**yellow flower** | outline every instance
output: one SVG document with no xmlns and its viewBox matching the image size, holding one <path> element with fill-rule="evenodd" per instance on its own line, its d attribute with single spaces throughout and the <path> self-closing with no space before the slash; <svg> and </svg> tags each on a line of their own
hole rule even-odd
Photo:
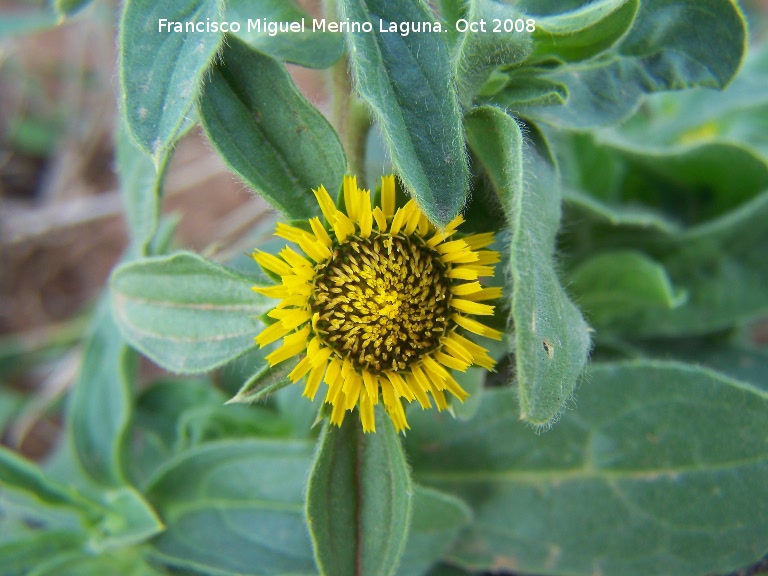
<svg viewBox="0 0 768 576">
<path fill-rule="evenodd" d="M 493 233 L 472 234 L 457 240 L 448 240 L 464 220 L 458 215 L 442 232 L 435 229 L 413 199 L 396 210 L 394 175 L 382 178 L 381 205 L 372 209 L 369 191 L 358 189 L 354 175 L 344 177 L 344 212 L 338 208 L 322 185 L 314 192 L 329 227 L 316 218 L 309 220 L 310 231 L 279 223 L 275 234 L 300 246 L 304 256 L 287 246 L 276 256 L 258 250 L 252 255 L 262 268 L 280 276 L 281 284 L 268 287 L 253 287 L 256 292 L 282 301 L 267 314 L 276 321 L 255 338 L 262 347 L 283 338 L 282 345 L 265 358 L 272 366 L 298 355 L 306 353 L 288 376 L 294 384 L 307 375 L 304 395 L 313 400 L 323 380 L 328 385 L 325 401 L 333 406 L 330 422 L 340 427 L 346 412 L 358 407 L 365 433 L 375 431 L 374 407 L 381 399 L 398 432 L 408 427 L 402 400 L 418 401 L 423 408 L 431 408 L 430 395 L 440 411 L 447 407 L 446 390 L 462 402 L 468 395 L 450 374 L 452 369 L 464 371 L 473 364 L 492 370 L 495 363 L 486 350 L 465 336 L 466 332 L 499 340 L 503 334 L 475 320 L 468 315 L 493 315 L 494 307 L 483 302 L 501 297 L 501 287 L 482 287 L 477 278 L 493 276 L 499 253 L 483 249 L 493 242 Z"/>
</svg>

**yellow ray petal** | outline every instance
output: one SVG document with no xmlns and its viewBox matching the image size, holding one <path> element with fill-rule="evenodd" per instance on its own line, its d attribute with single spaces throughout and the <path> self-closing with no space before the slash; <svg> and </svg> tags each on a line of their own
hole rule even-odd
<svg viewBox="0 0 768 576">
<path fill-rule="evenodd" d="M 341 375 L 342 364 L 338 359 L 332 358 L 329 363 L 324 379 L 329 388 L 325 401 L 327 403 L 331 403 L 333 399 L 341 388 L 343 384 L 343 379 Z"/>
<path fill-rule="evenodd" d="M 422 212 L 419 219 L 418 228 L 418 232 L 420 236 L 425 237 L 429 233 L 430 229 L 430 224 L 429 220 L 426 215 Z"/>
<path fill-rule="evenodd" d="M 405 206 L 398 208 L 393 218 L 392 222 L 390 226 L 390 234 L 394 235 L 398 234 L 403 225 L 410 214 L 410 213 L 416 201 L 410 200 Z"/>
<path fill-rule="evenodd" d="M 354 234 L 355 230 L 355 227 L 352 221 L 343 213 L 339 211 L 336 211 L 335 220 L 333 224 L 334 231 L 339 242 L 344 242 L 349 235 Z"/>
<path fill-rule="evenodd" d="M 433 386 L 431 393 L 439 411 L 446 409 L 447 403 L 444 392 L 434 387 Z"/>
<path fill-rule="evenodd" d="M 350 411 L 357 404 L 363 383 L 362 376 L 352 369 L 347 375 L 344 381 L 343 389 L 346 400 L 345 408 Z"/>
<path fill-rule="evenodd" d="M 379 389 L 379 382 L 378 384 L 379 377 L 367 370 L 363 370 L 362 374 L 365 387 L 367 391 L 368 396 L 374 405 L 378 403 Z"/>
<path fill-rule="evenodd" d="M 305 277 L 307 272 L 312 272 L 312 265 L 308 260 L 287 246 L 278 253 L 290 267 L 290 273 L 291 273 Z"/>
<path fill-rule="evenodd" d="M 326 370 L 328 363 L 324 362 L 317 365 L 313 366 L 310 373 L 304 390 L 303 395 L 313 401 Z"/>
<path fill-rule="evenodd" d="M 323 226 L 318 217 L 313 217 L 315 218 L 310 219 L 310 225 L 313 231 L 316 238 L 326 246 L 330 248 L 332 245 L 332 241 L 326 230 Z"/>
<path fill-rule="evenodd" d="M 449 375 L 445 368 L 439 364 L 429 355 L 425 355 L 422 359 L 422 365 L 426 374 L 427 374 L 434 385 L 439 389 L 444 389 L 444 381 Z"/>
<path fill-rule="evenodd" d="M 485 247 L 493 243 L 494 239 L 494 232 L 486 232 L 484 233 L 471 234 L 463 238 L 467 243 L 473 250 L 477 250 L 481 248 Z"/>
<path fill-rule="evenodd" d="M 448 270 L 446 274 L 449 278 L 453 279 L 466 280 L 475 280 L 478 278 L 478 274 L 476 271 L 469 269 L 465 266 L 455 266 Z"/>
<path fill-rule="evenodd" d="M 430 408 L 431 404 L 425 391 L 415 377 L 413 373 L 406 373 L 405 378 L 407 384 L 413 393 L 420 406 L 424 409 Z"/>
<path fill-rule="evenodd" d="M 481 290 L 477 292 L 463 296 L 467 299 L 473 301 L 492 300 L 499 299 L 503 294 L 503 287 L 486 287 Z"/>
<path fill-rule="evenodd" d="M 376 207 L 372 212 L 377 224 L 378 230 L 381 232 L 385 232 L 387 229 L 387 222 L 386 217 L 384 213 L 380 207 Z"/>
<path fill-rule="evenodd" d="M 314 262 L 319 263 L 327 261 L 331 256 L 331 251 L 326 245 L 313 236 L 304 238 L 298 240 L 298 243 L 301 248 Z"/>
<path fill-rule="evenodd" d="M 289 374 L 288 377 L 293 383 L 297 383 L 312 367 L 308 357 L 305 356 Z"/>
<path fill-rule="evenodd" d="M 308 238 L 314 239 L 314 235 L 302 229 L 288 225 L 278 221 L 274 234 L 291 242 L 298 243 L 299 239 Z"/>
<path fill-rule="evenodd" d="M 477 253 L 470 251 L 467 247 L 467 249 L 446 254 L 440 256 L 440 260 L 444 263 L 464 264 L 476 262 L 479 257 Z"/>
<path fill-rule="evenodd" d="M 435 249 L 438 253 L 443 254 L 447 254 L 457 252 L 464 252 L 469 250 L 469 246 L 465 241 L 460 239 L 461 240 L 456 240 L 442 243 L 436 246 Z"/>
<path fill-rule="evenodd" d="M 402 403 L 398 398 L 393 405 L 386 408 L 392 420 L 397 433 L 409 428 Z"/>
<path fill-rule="evenodd" d="M 356 177 L 349 175 L 345 175 L 343 181 L 343 192 L 346 212 L 352 221 L 358 221 L 360 216 L 358 196 L 357 192 Z"/>
<path fill-rule="evenodd" d="M 455 309 L 467 313 L 475 315 L 493 315 L 494 311 L 494 306 L 479 303 L 459 298 L 453 298 L 451 301 L 451 306 Z"/>
<path fill-rule="evenodd" d="M 272 272 L 281 276 L 292 275 L 292 269 L 285 261 L 271 254 L 260 251 L 255 251 L 252 256 L 260 266 L 264 269 Z"/>
<path fill-rule="evenodd" d="M 330 421 L 333 424 L 339 427 L 342 425 L 345 415 L 345 408 L 344 393 L 340 390 L 338 395 L 333 404 L 333 408 Z"/>
<path fill-rule="evenodd" d="M 464 372 L 472 363 L 448 354 L 442 351 L 436 351 L 434 355 L 435 360 L 441 364 L 450 368 Z"/>
<path fill-rule="evenodd" d="M 283 337 L 290 332 L 291 329 L 286 328 L 278 321 L 264 329 L 254 340 L 260 345 L 258 346 L 263 347 Z"/>
<path fill-rule="evenodd" d="M 386 217 L 390 217 L 394 215 L 395 211 L 395 180 L 394 175 L 391 175 L 382 177 L 381 200 L 381 207 L 383 212 Z"/>
<path fill-rule="evenodd" d="M 455 334 L 452 332 L 442 340 L 443 346 L 453 355 L 466 361 L 467 362 L 472 363 L 473 359 L 473 355 L 471 351 L 464 346 L 459 341 L 454 338 Z"/>
<path fill-rule="evenodd" d="M 255 286 L 251 288 L 253 291 L 268 297 L 281 299 L 287 297 L 292 293 L 284 285 L 280 284 L 280 285 L 269 286 L 265 287 Z"/>
<path fill-rule="evenodd" d="M 463 296 L 475 293 L 481 291 L 483 287 L 479 282 L 469 282 L 471 283 L 466 283 L 455 286 L 451 290 L 453 294 L 459 296 Z"/>
<path fill-rule="evenodd" d="M 364 387 L 361 391 L 359 406 L 359 410 L 364 433 L 375 432 L 375 425 L 374 402 L 372 401 L 365 388 Z"/>
<path fill-rule="evenodd" d="M 405 234 L 410 236 L 415 231 L 418 226 L 420 221 L 423 214 L 421 210 L 416 202 L 414 202 L 414 206 L 412 210 L 409 214 L 405 223 Z"/>
<path fill-rule="evenodd" d="M 452 318 L 456 324 L 469 331 L 475 334 L 497 340 L 501 340 L 503 335 L 502 333 L 486 326 L 470 318 L 454 313 Z"/>
<path fill-rule="evenodd" d="M 284 337 L 284 342 L 282 346 L 265 357 L 271 367 L 304 351 L 306 346 L 306 341 L 288 342 L 291 336 Z"/>
<path fill-rule="evenodd" d="M 463 403 L 466 398 L 470 395 L 457 383 L 455 379 L 449 375 L 445 382 L 445 388 L 450 392 Z"/>
<path fill-rule="evenodd" d="M 396 392 L 399 397 L 403 397 L 410 401 L 414 399 L 414 395 L 413 393 L 406 384 L 402 377 L 398 373 L 388 369 L 384 374 L 391 383 Z"/>
<path fill-rule="evenodd" d="M 329 224 L 333 225 L 335 220 L 336 208 L 334 201 L 331 198 L 324 186 L 320 186 L 317 190 L 312 190 L 324 215 Z"/>
<path fill-rule="evenodd" d="M 482 250 L 475 252 L 478 256 L 476 263 L 482 265 L 497 264 L 500 260 L 500 256 L 499 252 L 487 250 Z"/>
<path fill-rule="evenodd" d="M 360 198 L 360 216 L 359 220 L 360 234 L 361 238 L 367 238 L 370 236 L 372 229 L 373 216 L 371 208 L 370 193 L 367 191 L 361 191 Z"/>
</svg>

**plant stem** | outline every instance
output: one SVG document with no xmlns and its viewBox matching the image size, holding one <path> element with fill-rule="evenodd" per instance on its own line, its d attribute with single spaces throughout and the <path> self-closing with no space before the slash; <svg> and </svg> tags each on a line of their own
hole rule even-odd
<svg viewBox="0 0 768 576">
<path fill-rule="evenodd" d="M 332 122 L 338 133 L 347 156 L 347 166 L 349 173 L 357 176 L 358 187 L 365 187 L 366 181 L 365 159 L 366 155 L 367 136 L 370 128 L 371 120 L 366 105 L 355 96 L 350 74 L 348 56 L 346 54 L 331 68 L 332 91 Z M 335 0 L 327 0 L 325 4 L 325 16 L 331 20 L 336 20 Z"/>
</svg>

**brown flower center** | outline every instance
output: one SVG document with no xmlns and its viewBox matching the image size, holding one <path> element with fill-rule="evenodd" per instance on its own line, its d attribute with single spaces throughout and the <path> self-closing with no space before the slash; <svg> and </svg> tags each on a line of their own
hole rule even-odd
<svg viewBox="0 0 768 576">
<path fill-rule="evenodd" d="M 343 358 L 349 358 L 355 368 L 381 374 L 385 370 L 404 370 L 423 355 L 436 349 L 449 326 L 450 282 L 446 275 L 446 269 L 436 253 L 419 241 L 418 237 L 393 236 L 374 233 L 368 238 L 352 238 L 335 248 L 332 257 L 318 271 L 310 303 L 312 312 L 320 315 L 315 327 L 320 338 Z"/>
</svg>

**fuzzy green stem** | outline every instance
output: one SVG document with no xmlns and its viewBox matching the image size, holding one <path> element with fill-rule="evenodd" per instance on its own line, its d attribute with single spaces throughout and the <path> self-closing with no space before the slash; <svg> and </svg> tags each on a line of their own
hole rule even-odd
<svg viewBox="0 0 768 576">
<path fill-rule="evenodd" d="M 366 175 L 365 164 L 367 137 L 371 121 L 366 105 L 355 96 L 349 69 L 349 61 L 346 54 L 331 68 L 332 104 L 332 122 L 338 133 L 347 156 L 347 166 L 349 173 L 357 176 L 358 185 L 362 188 L 366 186 Z M 326 0 L 325 11 L 326 18 L 334 20 L 336 16 L 335 0 Z"/>
</svg>

